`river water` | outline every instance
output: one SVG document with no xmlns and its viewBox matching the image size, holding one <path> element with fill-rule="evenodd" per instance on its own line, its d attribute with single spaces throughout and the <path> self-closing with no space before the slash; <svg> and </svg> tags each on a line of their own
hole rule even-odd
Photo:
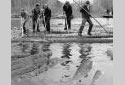
<svg viewBox="0 0 125 85">
<path fill-rule="evenodd" d="M 15 81 L 14 83 L 12 80 L 12 85 L 113 85 L 113 53 L 112 55 L 113 49 L 113 44 L 111 43 L 92 43 L 94 44 L 86 43 L 56 43 L 46 44 L 46 47 L 45 45 L 41 43 L 42 46 L 48 49 L 52 52 L 52 55 L 50 57 L 51 62 L 50 62 L 48 70 L 29 80 Z M 11 48 L 13 48 L 12 53 L 20 49 L 18 49 L 14 48 L 15 46 Z"/>
</svg>

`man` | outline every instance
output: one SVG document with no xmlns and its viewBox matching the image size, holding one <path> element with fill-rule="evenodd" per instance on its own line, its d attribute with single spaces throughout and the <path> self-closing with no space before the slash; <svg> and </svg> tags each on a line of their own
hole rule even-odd
<svg viewBox="0 0 125 85">
<path fill-rule="evenodd" d="M 50 24 L 51 14 L 51 10 L 48 6 L 46 3 L 43 7 L 44 11 L 43 15 L 44 13 L 43 18 L 44 16 L 44 25 L 46 29 L 47 32 L 50 33 Z"/>
<path fill-rule="evenodd" d="M 36 25 L 37 27 L 37 32 L 40 32 L 39 25 L 40 12 L 40 4 L 36 4 L 35 8 L 32 10 L 32 16 L 33 28 L 33 32 L 36 32 Z"/>
<path fill-rule="evenodd" d="M 82 32 L 84 28 L 86 22 L 90 23 L 89 24 L 88 36 L 89 35 L 91 35 L 91 29 L 92 31 L 93 24 L 90 18 L 91 17 L 90 12 L 90 2 L 88 1 L 86 1 L 85 6 L 84 4 L 81 8 L 80 6 L 80 11 L 82 15 L 82 23 L 80 28 L 79 31 L 78 35 L 81 36 L 82 36 Z"/>
<path fill-rule="evenodd" d="M 71 27 L 71 20 L 73 16 L 72 15 L 72 8 L 69 2 L 67 1 L 66 1 L 63 7 L 63 10 L 66 16 L 65 25 L 64 31 L 65 30 L 69 29 L 70 31 Z M 68 25 L 68 29 L 67 26 L 66 25 Z M 66 24 L 66 22 L 67 22 L 67 23 Z"/>
<path fill-rule="evenodd" d="M 26 31 L 26 27 L 25 26 L 29 18 L 28 14 L 26 10 L 22 9 L 21 12 L 21 24 L 23 28 L 23 34 L 24 34 L 28 33 Z"/>
</svg>

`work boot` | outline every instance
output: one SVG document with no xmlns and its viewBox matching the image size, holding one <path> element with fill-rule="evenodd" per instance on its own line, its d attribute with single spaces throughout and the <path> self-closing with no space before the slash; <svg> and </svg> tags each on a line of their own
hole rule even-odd
<svg viewBox="0 0 125 85">
<path fill-rule="evenodd" d="M 90 32 L 87 34 L 91 36 L 92 35 Z"/>
<path fill-rule="evenodd" d="M 40 32 L 40 29 L 37 29 L 37 32 Z"/>
<path fill-rule="evenodd" d="M 35 30 L 33 30 L 33 33 L 35 33 Z"/>
<path fill-rule="evenodd" d="M 67 30 L 66 26 L 64 29 L 65 30 Z"/>
<path fill-rule="evenodd" d="M 23 33 L 26 34 L 26 27 L 23 27 Z"/>
<path fill-rule="evenodd" d="M 78 33 L 78 37 L 79 35 L 81 38 L 82 34 L 83 33 Z"/>
</svg>

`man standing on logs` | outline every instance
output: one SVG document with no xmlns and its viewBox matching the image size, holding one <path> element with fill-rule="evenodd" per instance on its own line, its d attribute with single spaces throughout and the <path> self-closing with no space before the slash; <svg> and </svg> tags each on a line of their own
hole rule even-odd
<svg viewBox="0 0 125 85">
<path fill-rule="evenodd" d="M 50 24 L 51 14 L 51 10 L 46 3 L 43 7 L 44 11 L 43 15 L 44 19 L 44 27 L 45 27 L 47 32 L 50 33 Z"/>
<path fill-rule="evenodd" d="M 82 36 L 82 32 L 84 28 L 86 22 L 90 23 L 89 24 L 88 36 L 89 35 L 91 35 L 91 29 L 92 31 L 93 24 L 90 18 L 91 17 L 90 12 L 90 2 L 88 1 L 86 1 L 85 6 L 84 4 L 81 8 L 80 6 L 80 11 L 82 15 L 82 23 L 80 28 L 79 31 L 78 35 L 81 36 Z"/>
<path fill-rule="evenodd" d="M 40 4 L 37 3 L 35 7 L 32 11 L 32 16 L 33 28 L 33 32 L 36 32 L 36 25 L 37 27 L 37 32 L 40 32 L 39 25 L 40 13 Z"/>
<path fill-rule="evenodd" d="M 67 29 L 71 30 L 71 20 L 73 16 L 72 15 L 72 7 L 68 1 L 66 1 L 63 7 L 64 14 L 66 15 L 65 22 L 65 26 L 64 30 L 68 30 Z M 68 24 L 68 29 L 67 27 Z M 67 22 L 67 23 L 66 24 L 66 22 Z"/>
</svg>

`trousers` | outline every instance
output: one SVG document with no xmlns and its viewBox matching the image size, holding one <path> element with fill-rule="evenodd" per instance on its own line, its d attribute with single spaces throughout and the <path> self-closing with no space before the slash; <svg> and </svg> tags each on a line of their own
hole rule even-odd
<svg viewBox="0 0 125 85">
<path fill-rule="evenodd" d="M 68 15 L 65 19 L 65 30 L 70 29 L 71 29 L 71 17 L 69 16 Z M 68 25 L 68 29 L 67 27 Z"/>
<path fill-rule="evenodd" d="M 32 19 L 33 25 L 33 32 L 35 32 L 37 30 L 37 32 L 40 32 L 39 26 L 39 22 L 38 19 Z M 36 28 L 37 25 L 37 29 Z"/>
<path fill-rule="evenodd" d="M 80 27 L 79 32 L 81 34 L 83 30 L 86 23 L 87 21 L 89 24 L 88 34 L 91 33 L 93 25 L 93 24 L 90 18 L 85 19 L 87 18 L 82 18 L 82 23 Z"/>
</svg>

